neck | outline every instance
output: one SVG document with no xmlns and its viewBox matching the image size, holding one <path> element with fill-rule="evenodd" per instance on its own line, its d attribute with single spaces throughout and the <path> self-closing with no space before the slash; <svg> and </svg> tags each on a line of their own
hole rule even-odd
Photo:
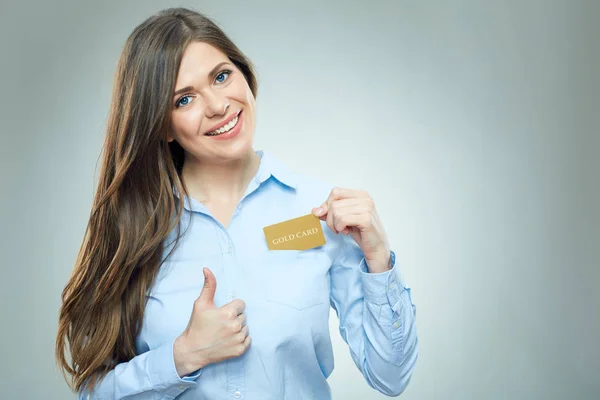
<svg viewBox="0 0 600 400">
<path fill-rule="evenodd" d="M 251 147 L 249 151 L 243 158 L 216 163 L 213 161 L 209 162 L 197 160 L 191 157 L 186 157 L 182 172 L 182 177 L 185 183 L 190 196 L 203 203 L 212 203 L 216 202 L 223 203 L 236 204 L 244 194 L 250 181 L 255 175 L 258 169 L 260 162 L 260 158 Z"/>
</svg>

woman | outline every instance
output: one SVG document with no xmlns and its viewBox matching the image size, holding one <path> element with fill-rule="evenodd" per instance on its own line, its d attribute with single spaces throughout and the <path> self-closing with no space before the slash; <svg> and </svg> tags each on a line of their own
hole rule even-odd
<svg viewBox="0 0 600 400">
<path fill-rule="evenodd" d="M 290 171 L 270 153 L 253 150 L 257 85 L 251 63 L 218 27 L 207 18 L 191 10 L 180 8 L 161 11 L 138 26 L 128 39 L 118 65 L 99 182 L 83 244 L 72 276 L 64 290 L 56 349 L 57 360 L 81 398 L 124 399 L 222 399 L 330 399 L 330 391 L 326 379 L 334 368 L 328 327 L 329 303 L 337 311 L 341 333 L 367 383 L 384 394 L 397 395 L 407 386 L 417 358 L 415 308 L 398 272 L 383 228 L 368 193 L 331 187 Z M 269 238 L 266 227 L 312 213 L 302 220 L 317 226 L 299 232 L 318 232 L 321 227 L 323 236 L 307 248 L 280 250 L 291 243 L 284 236 Z"/>
</svg>

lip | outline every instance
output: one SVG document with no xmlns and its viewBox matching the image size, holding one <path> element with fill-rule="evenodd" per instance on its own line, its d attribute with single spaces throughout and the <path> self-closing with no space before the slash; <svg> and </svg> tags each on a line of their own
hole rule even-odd
<svg viewBox="0 0 600 400">
<path fill-rule="evenodd" d="M 211 132 L 213 132 L 218 129 L 226 125 L 230 122 L 241 113 L 241 110 L 238 110 L 237 112 L 233 114 L 225 120 L 212 127 L 212 128 L 205 132 L 204 135 L 206 135 Z"/>
<path fill-rule="evenodd" d="M 223 141 L 228 141 L 237 137 L 240 133 L 242 128 L 244 116 L 241 110 L 238 114 L 238 121 L 232 129 L 225 133 L 219 135 L 213 136 L 204 136 L 210 140 Z"/>
</svg>

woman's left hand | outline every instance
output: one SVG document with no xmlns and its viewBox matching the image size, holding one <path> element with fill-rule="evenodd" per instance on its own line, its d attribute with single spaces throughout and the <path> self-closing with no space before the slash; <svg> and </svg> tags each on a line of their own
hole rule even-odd
<svg viewBox="0 0 600 400">
<path fill-rule="evenodd" d="M 370 272 L 383 272 L 390 269 L 390 248 L 386 234 L 378 215 L 373 201 L 367 192 L 341 188 L 334 188 L 325 202 L 319 208 L 313 208 L 312 213 L 318 217 L 335 233 L 350 234 L 362 250 Z"/>
</svg>

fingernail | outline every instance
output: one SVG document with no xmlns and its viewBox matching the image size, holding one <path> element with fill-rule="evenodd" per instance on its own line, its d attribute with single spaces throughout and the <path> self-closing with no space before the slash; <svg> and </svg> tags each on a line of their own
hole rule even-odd
<svg viewBox="0 0 600 400">
<path fill-rule="evenodd" d="M 322 214 L 323 210 L 323 209 L 319 207 L 319 208 L 316 209 L 315 212 L 316 215 L 319 216 Z"/>
</svg>

